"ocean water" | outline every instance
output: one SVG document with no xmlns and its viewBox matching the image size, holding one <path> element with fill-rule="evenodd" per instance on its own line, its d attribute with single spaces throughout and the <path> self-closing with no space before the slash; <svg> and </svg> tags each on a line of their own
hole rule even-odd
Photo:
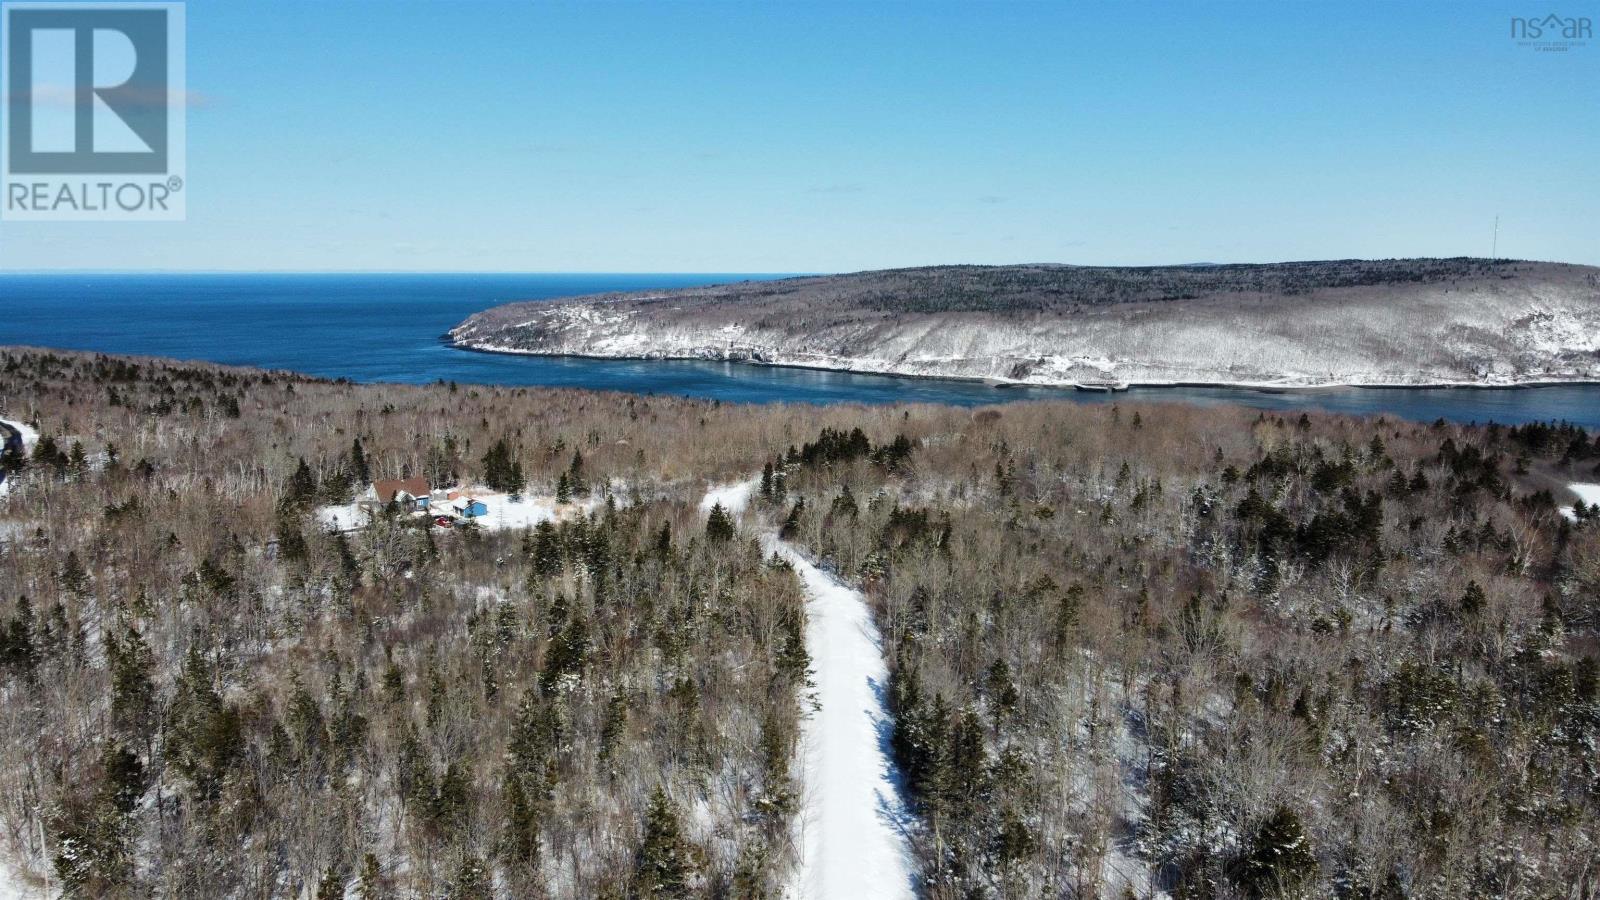
<svg viewBox="0 0 1600 900">
<path fill-rule="evenodd" d="M 721 274 L 104 274 L 82 275 L 0 274 L 0 343 L 201 360 L 282 369 L 361 382 L 427 383 L 439 380 L 485 384 L 574 387 L 690 396 L 745 403 L 929 402 L 971 405 L 1050 397 L 1095 404 L 1148 398 L 1209 405 L 1235 403 L 1276 411 L 1318 409 L 1357 414 L 1385 414 L 1426 421 L 1442 418 L 1463 422 L 1565 420 L 1600 430 L 1600 385 L 1566 386 L 1526 389 L 1344 389 L 1299 393 L 1272 393 L 1230 388 L 1149 388 L 1111 395 L 1045 388 L 996 388 L 969 382 L 863 375 L 702 361 L 618 361 L 483 354 L 451 348 L 440 340 L 447 330 L 472 313 L 507 301 L 551 298 L 607 291 L 670 288 L 776 276 Z"/>
</svg>

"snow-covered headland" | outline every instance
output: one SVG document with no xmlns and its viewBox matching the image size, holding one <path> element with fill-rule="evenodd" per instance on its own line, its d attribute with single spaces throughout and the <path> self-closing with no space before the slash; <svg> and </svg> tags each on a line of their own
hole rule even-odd
<svg viewBox="0 0 1600 900">
<path fill-rule="evenodd" d="M 1345 386 L 1516 386 L 1542 383 L 1600 381 L 1600 272 L 1591 267 L 1538 263 L 1427 260 L 1359 263 L 1288 265 L 1331 267 L 1319 276 L 1284 275 L 1272 267 L 1221 267 L 1207 280 L 1175 274 L 1158 289 L 1148 286 L 1149 270 L 1080 270 L 1069 267 L 955 267 L 751 283 L 665 292 L 513 304 L 478 313 L 452 330 L 449 337 L 457 347 L 488 352 L 621 358 L 721 360 L 879 374 L 974 379 L 999 384 L 1063 385 L 1120 382 L 1147 385 L 1203 384 L 1282 388 Z"/>
</svg>

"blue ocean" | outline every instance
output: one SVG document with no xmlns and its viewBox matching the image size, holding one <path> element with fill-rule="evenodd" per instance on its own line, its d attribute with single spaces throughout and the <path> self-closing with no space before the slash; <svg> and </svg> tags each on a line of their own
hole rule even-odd
<svg viewBox="0 0 1600 900">
<path fill-rule="evenodd" d="M 614 361 L 497 355 L 457 350 L 441 342 L 445 332 L 470 314 L 504 302 L 614 291 L 674 288 L 780 275 L 710 274 L 0 274 L 0 343 L 154 356 L 283 369 L 360 382 L 434 382 L 573 387 L 689 396 L 743 403 L 931 402 L 967 405 L 1047 398 L 1098 403 L 1145 399 L 1210 404 L 1237 403 L 1268 410 L 1318 409 L 1355 414 L 1388 414 L 1418 420 L 1518 423 L 1540 420 L 1565 420 L 1600 430 L 1600 385 L 1521 389 L 1345 389 L 1289 394 L 1225 388 L 1150 388 L 1112 395 L 1042 388 L 996 388 L 969 382 L 863 375 L 699 361 Z"/>
</svg>

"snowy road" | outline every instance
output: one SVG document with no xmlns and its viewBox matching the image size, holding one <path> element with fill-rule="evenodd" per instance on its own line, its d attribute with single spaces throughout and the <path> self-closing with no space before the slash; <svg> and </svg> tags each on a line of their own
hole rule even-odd
<svg viewBox="0 0 1600 900">
<path fill-rule="evenodd" d="M 31 453 L 33 445 L 37 443 L 39 435 L 35 430 L 22 422 L 0 418 L 0 451 L 14 441 L 20 444 L 19 450 L 25 454 Z M 0 496 L 4 496 L 9 492 L 10 486 L 5 480 L 4 472 L 0 472 Z"/>
<path fill-rule="evenodd" d="M 794 547 L 767 530 L 762 531 L 763 547 L 792 564 L 808 595 L 806 645 L 811 656 L 818 710 L 808 712 L 802 722 L 801 751 L 802 809 L 796 829 L 801 860 L 789 894 L 797 900 L 868 899 L 914 897 L 914 865 L 905 834 L 912 819 L 901 798 L 888 748 L 887 671 L 879 636 L 864 596 L 811 563 Z M 756 481 L 711 489 L 701 504 L 704 511 L 718 503 L 736 516 L 744 512 Z"/>
</svg>

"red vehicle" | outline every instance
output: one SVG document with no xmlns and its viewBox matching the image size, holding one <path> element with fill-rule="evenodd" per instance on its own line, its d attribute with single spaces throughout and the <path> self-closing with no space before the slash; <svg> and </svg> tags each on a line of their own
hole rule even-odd
<svg viewBox="0 0 1600 900">
<path fill-rule="evenodd" d="M 453 520 L 447 516 L 439 516 L 434 519 L 434 524 L 442 528 L 449 528 L 453 527 Z"/>
</svg>

